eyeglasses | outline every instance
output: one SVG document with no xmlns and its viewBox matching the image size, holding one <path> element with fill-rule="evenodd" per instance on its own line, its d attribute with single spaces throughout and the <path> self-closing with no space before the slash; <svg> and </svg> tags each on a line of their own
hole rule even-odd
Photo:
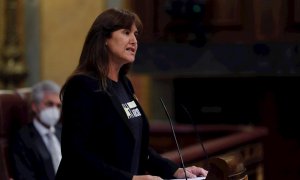
<svg viewBox="0 0 300 180">
<path fill-rule="evenodd" d="M 50 101 L 46 101 L 45 104 L 46 106 L 51 107 L 56 106 L 57 108 L 61 108 L 62 104 L 61 106 L 61 103 L 57 103 Z"/>
</svg>

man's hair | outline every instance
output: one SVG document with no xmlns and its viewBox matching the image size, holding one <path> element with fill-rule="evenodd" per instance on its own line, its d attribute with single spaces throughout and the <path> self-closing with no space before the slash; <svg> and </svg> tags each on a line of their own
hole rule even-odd
<svg viewBox="0 0 300 180">
<path fill-rule="evenodd" d="M 54 93 L 59 94 L 61 89 L 59 85 L 54 82 L 50 80 L 44 80 L 32 86 L 32 88 L 31 99 L 33 103 L 38 104 L 43 100 L 45 93 Z"/>
</svg>

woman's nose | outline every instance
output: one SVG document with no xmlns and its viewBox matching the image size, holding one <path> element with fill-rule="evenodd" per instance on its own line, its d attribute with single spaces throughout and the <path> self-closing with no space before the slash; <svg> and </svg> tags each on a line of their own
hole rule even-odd
<svg viewBox="0 0 300 180">
<path fill-rule="evenodd" d="M 137 39 L 135 35 L 133 34 L 130 39 L 130 42 L 134 44 L 138 43 L 137 42 Z"/>
</svg>

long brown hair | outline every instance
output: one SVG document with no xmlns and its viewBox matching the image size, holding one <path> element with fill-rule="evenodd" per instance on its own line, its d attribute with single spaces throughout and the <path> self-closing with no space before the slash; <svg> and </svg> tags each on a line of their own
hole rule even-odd
<svg viewBox="0 0 300 180">
<path fill-rule="evenodd" d="M 107 47 L 105 45 L 106 39 L 110 38 L 113 32 L 120 29 L 130 29 L 133 24 L 135 24 L 139 33 L 142 31 L 142 24 L 140 18 L 133 12 L 127 10 L 121 9 L 112 8 L 106 10 L 99 15 L 95 20 L 90 29 L 85 40 L 79 61 L 79 63 L 74 71 L 67 80 L 65 84 L 63 85 L 61 93 L 61 98 L 62 98 L 67 82 L 73 77 L 77 75 L 82 74 L 95 77 L 99 79 L 100 86 L 103 90 L 107 90 L 107 79 L 109 62 L 108 55 Z M 129 69 L 131 64 L 125 64 L 120 68 L 120 73 L 125 74 L 127 73 Z"/>
</svg>

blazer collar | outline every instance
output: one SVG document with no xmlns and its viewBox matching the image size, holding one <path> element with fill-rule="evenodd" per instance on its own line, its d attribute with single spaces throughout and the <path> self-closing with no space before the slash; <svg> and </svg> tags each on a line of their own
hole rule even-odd
<svg viewBox="0 0 300 180">
<path fill-rule="evenodd" d="M 44 168 L 47 175 L 48 179 L 54 179 L 54 170 L 52 162 L 51 157 L 47 148 L 42 139 L 42 138 L 36 129 L 32 125 L 34 135 L 33 137 L 33 141 L 36 146 L 38 152 L 42 158 Z"/>
</svg>

